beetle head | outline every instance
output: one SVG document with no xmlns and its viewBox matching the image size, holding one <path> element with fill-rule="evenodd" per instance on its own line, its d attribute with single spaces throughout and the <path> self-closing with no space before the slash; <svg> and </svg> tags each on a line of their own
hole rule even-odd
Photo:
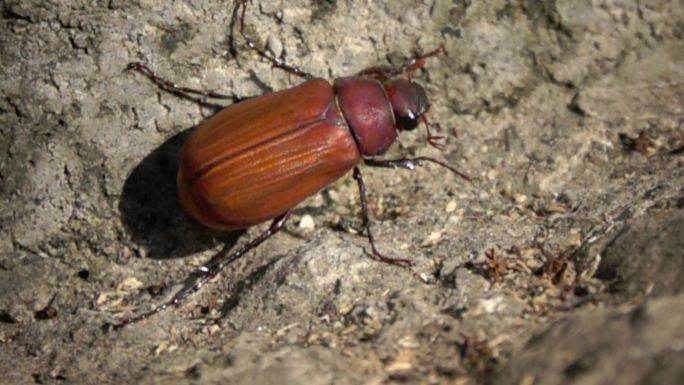
<svg viewBox="0 0 684 385">
<path fill-rule="evenodd" d="M 429 109 L 430 105 L 426 92 L 422 86 L 409 80 L 399 78 L 390 80 L 385 86 L 386 91 L 392 107 L 395 119 L 395 124 L 398 130 L 402 131 L 415 129 L 418 125 L 423 114 Z"/>
</svg>

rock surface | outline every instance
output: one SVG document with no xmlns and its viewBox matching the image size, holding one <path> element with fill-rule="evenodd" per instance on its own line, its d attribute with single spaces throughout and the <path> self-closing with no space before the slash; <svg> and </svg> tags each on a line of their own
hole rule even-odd
<svg viewBox="0 0 684 385">
<path fill-rule="evenodd" d="M 414 79 L 425 86 L 433 104 L 429 115 L 448 137 L 444 153 L 426 145 L 424 128 L 404 134 L 388 156 L 437 156 L 474 177 L 472 185 L 429 165 L 414 172 L 364 168 L 378 246 L 385 254 L 417 262 L 408 270 L 368 259 L 366 239 L 343 229 L 360 225 L 357 186 L 346 177 L 297 207 L 285 231 L 231 266 L 183 305 L 117 331 L 104 326 L 144 310 L 170 296 L 187 275 L 218 251 L 224 241 L 238 246 L 265 229 L 265 225 L 229 235 L 211 233 L 183 215 L 174 191 L 179 149 L 190 130 L 215 110 L 162 91 L 140 74 L 124 70 L 129 62 L 142 61 L 179 85 L 221 92 L 236 100 L 295 85 L 302 80 L 272 67 L 248 49 L 231 22 L 233 4 L 217 1 L 112 0 L 108 2 L 8 0 L 3 2 L 0 29 L 0 350 L 0 383 L 225 384 L 472 384 L 476 383 L 557 384 L 684 384 L 684 176 L 684 4 L 678 0 L 633 1 L 571 0 L 525 1 L 253 1 L 246 14 L 248 36 L 285 60 L 321 77 L 334 79 L 376 65 L 399 65 L 414 53 L 444 45 L 449 56 L 431 59 Z"/>
</svg>

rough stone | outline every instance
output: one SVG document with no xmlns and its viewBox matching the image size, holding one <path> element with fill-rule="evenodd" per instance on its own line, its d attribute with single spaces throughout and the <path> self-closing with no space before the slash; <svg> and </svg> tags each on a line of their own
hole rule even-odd
<svg viewBox="0 0 684 385">
<path fill-rule="evenodd" d="M 285 61 L 324 78 L 345 76 L 373 66 L 399 65 L 415 54 L 444 46 L 449 55 L 432 58 L 413 77 L 425 87 L 432 103 L 429 118 L 447 138 L 444 152 L 426 145 L 424 128 L 404 133 L 386 157 L 425 156 L 440 158 L 474 178 L 469 184 L 433 164 L 413 171 L 364 168 L 377 247 L 385 254 L 417 262 L 409 269 L 371 261 L 367 240 L 353 231 L 360 224 L 357 185 L 347 176 L 294 209 L 295 218 L 311 217 L 317 226 L 304 232 L 294 220 L 283 232 L 226 269 L 184 304 L 117 331 L 104 327 L 169 298 L 188 274 L 217 252 L 224 242 L 235 248 L 265 229 L 266 224 L 234 234 L 213 234 L 187 218 L 177 202 L 175 181 L 180 147 L 191 130 L 216 109 L 162 91 L 141 74 L 124 70 L 130 61 L 143 61 L 164 77 L 183 86 L 222 92 L 229 100 L 207 100 L 221 105 L 299 84 L 301 79 L 276 69 L 247 48 L 231 21 L 233 5 L 222 1 L 65 1 L 5 0 L 0 6 L 0 369 L 0 383 L 141 384 L 231 383 L 372 384 L 557 383 L 682 384 L 682 229 L 684 118 L 684 9 L 680 0 L 417 1 L 251 1 L 244 31 L 257 45 L 278 51 Z"/>
</svg>

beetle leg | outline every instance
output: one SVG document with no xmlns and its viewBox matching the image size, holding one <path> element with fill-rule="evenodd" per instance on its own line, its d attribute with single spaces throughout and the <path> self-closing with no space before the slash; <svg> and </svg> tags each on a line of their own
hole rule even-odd
<svg viewBox="0 0 684 385">
<path fill-rule="evenodd" d="M 406 158 L 387 160 L 365 159 L 364 163 L 371 167 L 394 168 L 402 168 L 410 170 L 414 170 L 416 167 L 426 163 L 433 163 L 448 169 L 456 175 L 469 182 L 472 182 L 472 178 L 469 176 L 459 171 L 453 167 L 443 162 L 433 158 L 427 157 L 418 157 L 414 158 Z"/>
<path fill-rule="evenodd" d="M 409 266 L 413 265 L 413 262 L 407 259 L 390 258 L 382 255 L 376 248 L 373 235 L 371 229 L 367 204 L 366 191 L 361 172 L 358 167 L 354 167 L 353 178 L 356 180 L 359 187 L 360 200 L 362 208 L 362 226 L 366 231 L 372 251 L 371 256 L 372 258 L 385 263 L 403 266 Z"/>
<path fill-rule="evenodd" d="M 399 72 L 404 73 L 409 81 L 412 79 L 413 72 L 425 66 L 426 62 L 428 58 L 442 54 L 447 54 L 447 53 L 443 45 L 440 45 L 438 48 L 429 52 L 415 57 L 411 59 L 401 67 Z"/>
<path fill-rule="evenodd" d="M 204 101 L 203 98 L 224 99 L 230 99 L 232 100 L 236 99 L 232 96 L 211 91 L 206 91 L 185 87 L 179 86 L 173 82 L 161 77 L 146 64 L 139 62 L 132 62 L 127 65 L 126 70 L 131 70 L 139 72 L 146 76 L 160 88 L 165 91 L 184 98 L 206 105 L 215 109 L 221 109 L 225 106 L 218 105 Z"/>
<path fill-rule="evenodd" d="M 289 65 L 283 60 L 270 54 L 265 50 L 258 47 L 251 39 L 247 37 L 244 31 L 245 26 L 245 22 L 244 22 L 247 5 L 248 0 L 237 0 L 235 9 L 234 10 L 233 18 L 234 22 L 239 18 L 240 25 L 239 32 L 249 48 L 254 51 L 260 56 L 270 62 L 272 66 L 308 80 L 314 78 L 314 76 L 301 69 L 301 68 Z"/>
<path fill-rule="evenodd" d="M 441 54 L 446 54 L 446 50 L 442 44 L 437 49 L 421 55 L 416 56 L 410 59 L 404 64 L 398 68 L 384 67 L 371 67 L 358 72 L 357 75 L 364 76 L 368 76 L 382 82 L 404 73 L 408 81 L 412 79 L 413 72 L 425 66 L 426 62 L 426 59 Z"/>
<path fill-rule="evenodd" d="M 156 307 L 149 311 L 123 321 L 113 326 L 114 329 L 119 329 L 127 325 L 141 321 L 172 306 L 178 306 L 189 296 L 197 292 L 211 279 L 217 275 L 229 264 L 237 260 L 251 250 L 255 248 L 282 229 L 290 215 L 289 211 L 274 219 L 269 229 L 250 242 L 229 254 L 227 248 L 225 248 L 211 259 L 208 263 L 200 267 L 187 278 L 183 287 L 168 301 Z"/>
</svg>

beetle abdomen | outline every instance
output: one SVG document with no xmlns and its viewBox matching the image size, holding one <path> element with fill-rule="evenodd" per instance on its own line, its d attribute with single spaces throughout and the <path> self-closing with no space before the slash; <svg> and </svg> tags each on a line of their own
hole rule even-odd
<svg viewBox="0 0 684 385">
<path fill-rule="evenodd" d="M 187 212 L 209 227 L 225 230 L 244 228 L 276 217 L 342 176 L 358 163 L 360 156 L 357 146 L 336 104 L 332 87 L 325 80 L 316 79 L 287 90 L 263 95 L 226 108 L 200 125 L 183 147 L 178 181 L 180 200 Z"/>
</svg>

